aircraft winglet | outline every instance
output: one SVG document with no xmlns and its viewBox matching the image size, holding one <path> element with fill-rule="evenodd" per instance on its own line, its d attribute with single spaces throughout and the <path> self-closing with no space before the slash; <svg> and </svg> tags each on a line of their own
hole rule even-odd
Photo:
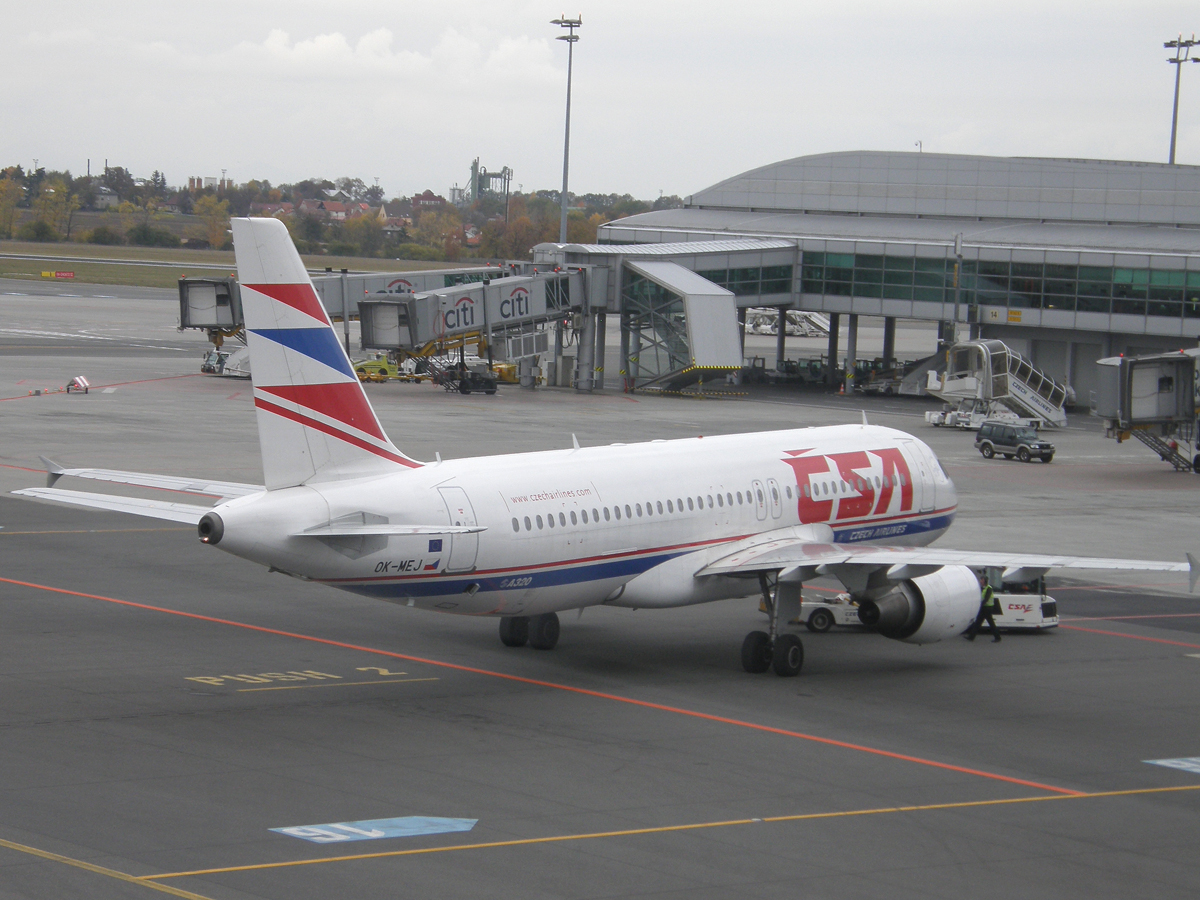
<svg viewBox="0 0 1200 900">
<path fill-rule="evenodd" d="M 53 487 L 56 482 L 66 472 L 65 468 L 56 463 L 44 456 L 38 457 L 47 469 L 47 487 Z"/>
</svg>

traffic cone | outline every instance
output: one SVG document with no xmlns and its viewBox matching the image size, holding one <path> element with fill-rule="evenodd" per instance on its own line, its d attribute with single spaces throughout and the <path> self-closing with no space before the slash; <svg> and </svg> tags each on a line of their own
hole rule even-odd
<svg viewBox="0 0 1200 900">
<path fill-rule="evenodd" d="M 838 394 L 843 396 L 845 393 L 845 382 L 840 382 Z"/>
</svg>

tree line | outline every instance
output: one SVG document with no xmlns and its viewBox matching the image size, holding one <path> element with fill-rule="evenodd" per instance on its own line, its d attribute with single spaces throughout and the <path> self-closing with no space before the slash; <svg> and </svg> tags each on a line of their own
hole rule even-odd
<svg viewBox="0 0 1200 900">
<path fill-rule="evenodd" d="M 559 192 L 551 189 L 507 196 L 484 190 L 471 204 L 413 205 L 412 198 L 400 197 L 385 201 L 384 191 L 357 178 L 310 178 L 291 184 L 274 185 L 266 179 L 213 186 L 172 187 L 157 169 L 147 178 L 136 178 L 124 167 L 109 167 L 99 176 L 73 176 L 69 170 L 27 170 L 18 165 L 0 169 L 0 238 L 162 246 L 229 247 L 228 224 L 229 216 L 274 215 L 284 221 L 302 253 L 452 261 L 463 257 L 527 259 L 534 244 L 558 239 L 560 217 Z M 676 195 L 642 202 L 629 194 L 571 194 L 568 222 L 568 242 L 595 243 L 598 227 L 608 221 L 650 210 L 682 206 Z M 344 219 L 301 211 L 304 200 L 322 201 L 339 191 L 346 197 L 352 213 Z M 80 211 L 87 212 L 87 228 L 80 228 Z"/>
</svg>

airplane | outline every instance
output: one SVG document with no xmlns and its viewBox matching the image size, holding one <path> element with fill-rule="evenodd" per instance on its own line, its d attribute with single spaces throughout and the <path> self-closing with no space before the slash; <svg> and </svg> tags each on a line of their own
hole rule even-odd
<svg viewBox="0 0 1200 900">
<path fill-rule="evenodd" d="M 593 606 L 669 608 L 761 594 L 769 625 L 745 637 L 741 655 L 744 670 L 795 676 L 803 666 L 804 645 L 784 626 L 798 615 L 802 583 L 824 575 L 836 577 L 860 604 L 860 619 L 886 637 L 914 644 L 934 643 L 964 633 L 980 609 L 980 585 L 973 568 L 1001 569 L 1006 580 L 1026 581 L 1057 568 L 1186 572 L 1194 589 L 1200 566 L 1190 553 L 1186 563 L 940 549 L 928 546 L 950 528 L 957 509 L 956 490 L 931 449 L 911 434 L 865 423 L 648 442 L 544 451 L 429 462 L 410 459 L 385 435 L 283 224 L 271 218 L 233 218 L 232 227 L 249 351 L 265 484 L 254 485 L 47 464 L 48 487 L 13 491 L 21 496 L 196 524 L 201 542 L 285 574 L 405 606 L 456 614 L 497 617 L 503 644 L 549 650 L 559 641 L 559 612 Z M 215 507 L 55 488 L 63 475 L 219 497 Z"/>
</svg>

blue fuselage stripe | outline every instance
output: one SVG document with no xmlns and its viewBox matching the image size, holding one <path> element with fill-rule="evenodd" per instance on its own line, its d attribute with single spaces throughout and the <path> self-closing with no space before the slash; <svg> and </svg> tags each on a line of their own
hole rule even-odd
<svg viewBox="0 0 1200 900">
<path fill-rule="evenodd" d="M 693 549 L 658 552 L 650 551 L 647 555 L 625 557 L 580 565 L 567 560 L 557 567 L 507 571 L 500 574 L 433 575 L 427 579 L 375 580 L 357 583 L 337 582 L 337 587 L 372 598 L 392 600 L 414 597 L 430 597 L 462 594 L 472 585 L 478 585 L 476 592 L 527 590 L 615 579 L 627 580 L 667 561 L 694 551 Z M 868 523 L 835 530 L 835 542 L 840 543 L 853 543 L 918 535 L 933 535 L 948 528 L 953 520 L 954 512 L 936 516 L 876 525 Z"/>
</svg>

